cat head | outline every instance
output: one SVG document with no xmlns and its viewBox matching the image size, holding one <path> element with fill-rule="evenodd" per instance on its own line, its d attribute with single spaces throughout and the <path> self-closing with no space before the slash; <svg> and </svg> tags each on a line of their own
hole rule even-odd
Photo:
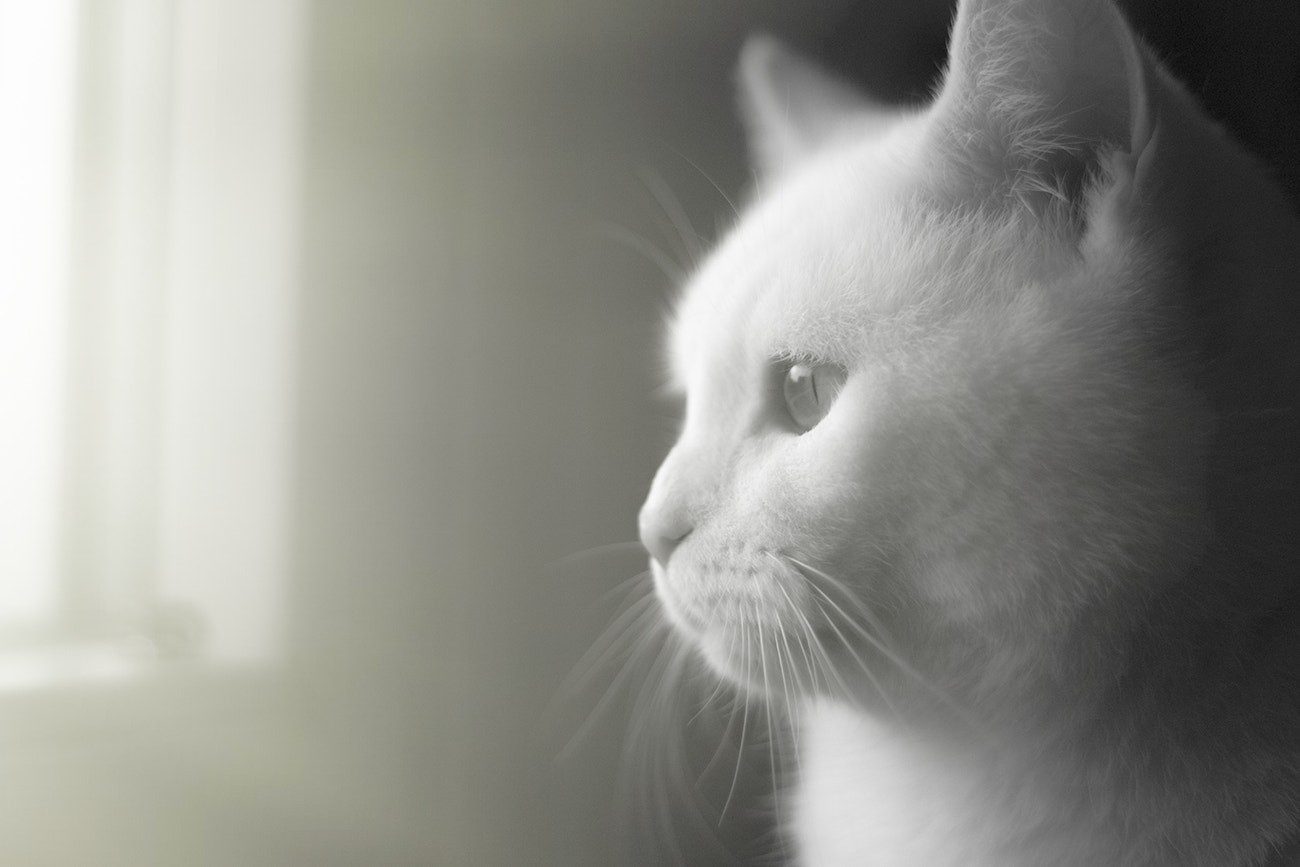
<svg viewBox="0 0 1300 867">
<path fill-rule="evenodd" d="M 673 384 L 686 398 L 680 437 L 656 475 L 639 520 L 659 595 L 670 620 L 723 676 L 779 699 L 821 694 L 896 708 L 942 695 L 973 707 L 1040 678 L 1105 667 L 1108 653 L 1189 557 L 1200 529 L 1200 479 L 1206 420 L 1182 364 L 1179 324 L 1163 289 L 1176 277 L 1161 244 L 1161 195 L 1171 171 L 1162 164 L 1161 76 L 1108 0 L 973 0 L 959 4 L 943 86 L 927 108 L 892 108 L 876 104 L 767 39 L 752 39 L 741 56 L 740 88 L 761 184 L 755 200 L 686 286 L 670 329 L 669 358 Z"/>
</svg>

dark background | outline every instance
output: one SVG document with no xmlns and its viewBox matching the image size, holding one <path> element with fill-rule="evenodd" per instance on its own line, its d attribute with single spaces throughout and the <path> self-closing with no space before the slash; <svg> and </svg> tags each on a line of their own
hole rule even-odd
<svg viewBox="0 0 1300 867">
<path fill-rule="evenodd" d="M 638 245 L 680 262 L 683 245 L 669 210 L 678 206 L 705 244 L 726 225 L 751 180 L 733 104 L 733 62 L 746 32 L 775 32 L 888 98 L 924 99 L 943 60 L 951 3 L 926 0 L 859 2 L 553 3 L 445 5 L 386 2 L 318 4 L 313 22 L 304 365 L 300 569 L 325 608 L 347 616 L 304 641 L 338 657 L 339 679 L 355 687 L 336 694 L 412 813 L 439 826 L 440 863 L 557 864 L 664 863 L 662 815 L 644 804 L 662 770 L 637 762 L 620 777 L 628 702 L 614 706 L 567 761 L 557 762 L 554 735 L 538 723 L 560 680 L 613 613 L 601 595 L 645 566 L 636 551 L 551 565 L 566 555 L 634 537 L 635 510 L 674 429 L 671 415 L 656 402 L 660 322 L 674 283 Z M 1125 7 L 1141 32 L 1208 106 L 1295 186 L 1300 4 L 1134 0 Z M 712 829 L 744 861 L 772 850 L 764 826 L 766 747 L 760 740 L 744 765 L 740 790 L 720 827 L 707 805 L 725 800 L 734 754 L 697 787 L 679 782 L 665 799 L 688 864 L 726 861 L 707 841 Z M 695 722 L 685 752 L 699 769 L 711 757 L 718 727 Z M 599 688 L 576 697 L 567 718 L 581 720 Z"/>
</svg>

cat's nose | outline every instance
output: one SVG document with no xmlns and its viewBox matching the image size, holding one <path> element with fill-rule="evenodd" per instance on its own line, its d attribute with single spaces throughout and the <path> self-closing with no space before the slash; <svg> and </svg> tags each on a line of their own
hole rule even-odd
<svg viewBox="0 0 1300 867">
<path fill-rule="evenodd" d="M 641 541 L 655 561 L 664 567 L 677 547 L 690 533 L 692 528 L 682 514 L 675 514 L 672 510 L 656 507 L 651 499 L 642 509 L 639 518 L 639 533 Z"/>
</svg>

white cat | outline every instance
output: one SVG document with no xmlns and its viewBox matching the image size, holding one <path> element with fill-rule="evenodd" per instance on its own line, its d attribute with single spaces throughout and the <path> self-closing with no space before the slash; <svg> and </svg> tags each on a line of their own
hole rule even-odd
<svg viewBox="0 0 1300 867">
<path fill-rule="evenodd" d="M 687 406 L 682 434 L 657 474 L 639 521 L 661 603 L 672 623 L 719 673 L 797 719 L 800 776 L 788 825 L 799 864 L 909 867 L 1300 865 L 1300 225 L 1263 170 L 1224 135 L 1133 35 L 1109 0 L 961 0 L 942 89 L 927 109 L 883 109 L 765 39 L 752 39 L 741 57 L 741 87 L 762 180 L 756 201 L 688 284 L 671 328 L 670 367 Z"/>
</svg>

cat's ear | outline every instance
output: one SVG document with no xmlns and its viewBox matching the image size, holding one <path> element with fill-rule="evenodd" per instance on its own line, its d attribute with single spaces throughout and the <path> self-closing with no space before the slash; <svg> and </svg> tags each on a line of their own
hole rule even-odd
<svg viewBox="0 0 1300 867">
<path fill-rule="evenodd" d="M 896 113 L 891 107 L 873 100 L 849 84 L 802 57 L 772 37 L 756 34 L 748 38 L 741 52 L 738 73 L 739 99 L 747 130 L 750 154 L 755 169 L 762 177 L 779 174 L 836 139 L 889 125 Z"/>
<path fill-rule="evenodd" d="M 1153 146 L 1155 123 L 1150 71 L 1142 48 L 1111 0 L 960 0 L 951 36 L 948 69 L 934 109 L 935 129 L 942 147 L 954 152 L 970 179 L 987 190 L 1001 190 L 1022 201 L 1046 198 L 1076 198 L 1101 168 L 1108 169 L 1115 183 L 1134 184 Z"/>
</svg>

